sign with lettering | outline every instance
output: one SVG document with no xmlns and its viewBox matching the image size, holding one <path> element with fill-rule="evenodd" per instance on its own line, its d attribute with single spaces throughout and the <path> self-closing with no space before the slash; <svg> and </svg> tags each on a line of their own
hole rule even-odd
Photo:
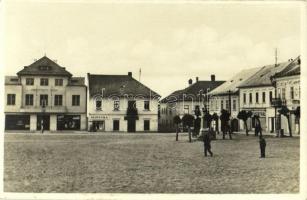
<svg viewBox="0 0 307 200">
<path fill-rule="evenodd" d="M 105 115 L 90 115 L 90 117 L 89 115 L 90 119 L 95 120 L 104 120 L 109 119 L 109 116 Z"/>
</svg>

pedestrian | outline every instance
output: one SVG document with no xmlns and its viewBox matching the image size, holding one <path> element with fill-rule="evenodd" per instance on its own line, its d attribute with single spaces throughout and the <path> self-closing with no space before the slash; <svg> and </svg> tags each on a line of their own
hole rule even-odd
<svg viewBox="0 0 307 200">
<path fill-rule="evenodd" d="M 261 154 L 261 158 L 265 158 L 265 154 L 266 142 L 262 135 L 260 135 L 259 138 L 260 150 Z"/>
<path fill-rule="evenodd" d="M 209 135 L 209 132 L 205 132 L 203 136 L 204 148 L 204 154 L 206 158 L 207 156 L 207 152 L 209 152 L 211 157 L 213 156 L 213 154 L 211 150 L 211 139 Z"/>
<path fill-rule="evenodd" d="M 41 123 L 41 132 L 43 135 L 44 129 L 44 122 L 42 118 Z"/>
</svg>

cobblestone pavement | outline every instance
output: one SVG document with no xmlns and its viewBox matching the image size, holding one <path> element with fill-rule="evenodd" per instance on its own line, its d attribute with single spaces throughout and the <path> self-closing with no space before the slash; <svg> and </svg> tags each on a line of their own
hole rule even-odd
<svg viewBox="0 0 307 200">
<path fill-rule="evenodd" d="M 188 142 L 187 134 L 180 134 L 179 141 L 175 142 L 175 134 L 102 134 L 58 134 L 54 135 L 26 134 L 5 134 L 4 149 L 4 192 L 54 192 L 127 193 L 297 193 L 299 189 L 299 137 L 291 138 L 277 138 L 266 135 L 267 147 L 267 158 L 260 159 L 258 138 L 251 135 L 235 134 L 232 140 L 221 140 L 218 134 L 218 139 L 212 142 L 213 157 L 203 157 L 203 144 L 199 141 Z"/>
</svg>

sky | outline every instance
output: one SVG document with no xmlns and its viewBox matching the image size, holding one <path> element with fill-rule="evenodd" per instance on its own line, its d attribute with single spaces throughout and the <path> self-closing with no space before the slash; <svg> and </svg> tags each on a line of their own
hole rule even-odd
<svg viewBox="0 0 307 200">
<path fill-rule="evenodd" d="M 275 48 L 278 48 L 278 61 L 282 62 L 301 54 L 301 30 L 302 6 L 301 2 L 283 3 L 279 2 L 263 3 L 220 3 L 185 2 L 177 3 L 153 3 L 143 2 L 117 3 L 109 1 L 54 1 L 12 1 L 5 3 L 3 7 L 4 36 L 4 75 L 14 75 L 25 66 L 32 63 L 46 54 L 50 59 L 55 60 L 75 76 L 84 76 L 88 73 L 95 74 L 126 74 L 131 70 L 135 79 L 139 80 L 139 71 L 141 67 L 141 82 L 164 97 L 175 90 L 182 89 L 188 86 L 188 79 L 197 77 L 201 80 L 210 80 L 210 75 L 215 74 L 217 80 L 227 80 L 241 70 L 247 68 L 258 67 L 275 62 Z"/>
</svg>

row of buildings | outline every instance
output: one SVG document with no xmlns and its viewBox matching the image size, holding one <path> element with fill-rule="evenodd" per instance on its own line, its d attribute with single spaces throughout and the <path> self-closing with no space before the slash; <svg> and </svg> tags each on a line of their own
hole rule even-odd
<svg viewBox="0 0 307 200">
<path fill-rule="evenodd" d="M 133 78 L 131 71 L 126 75 L 103 75 L 87 74 L 88 85 L 86 86 L 84 77 L 75 77 L 63 67 L 59 65 L 54 61 L 45 56 L 25 67 L 14 76 L 5 76 L 5 130 L 16 130 L 37 131 L 42 129 L 51 131 L 74 130 L 105 131 L 140 132 L 145 131 L 153 132 L 158 130 L 158 103 L 160 95 Z"/>
<path fill-rule="evenodd" d="M 231 125 L 234 131 L 244 130 L 244 123 L 237 118 L 239 111 L 243 110 L 250 111 L 255 115 L 258 115 L 262 126 L 263 130 L 269 132 L 274 132 L 277 130 L 282 130 L 286 133 L 289 132 L 289 127 L 285 116 L 279 114 L 279 110 L 281 106 L 286 106 L 290 111 L 290 122 L 292 133 L 299 133 L 299 120 L 294 114 L 295 110 L 300 106 L 300 67 L 301 61 L 299 56 L 295 59 L 291 59 L 286 62 L 274 64 L 256 68 L 252 68 L 240 71 L 227 81 L 215 81 L 215 76 L 211 74 L 211 81 L 199 81 L 197 77 L 194 84 L 189 79 L 189 86 L 182 90 L 175 91 L 160 101 L 161 112 L 161 116 L 159 120 L 159 130 L 164 132 L 167 131 L 174 131 L 175 127 L 172 120 L 175 115 L 181 116 L 187 113 L 194 115 L 196 109 L 203 107 L 212 114 L 220 115 L 222 109 L 228 110 L 231 115 Z M 254 117 L 248 120 L 248 128 L 251 130 L 255 127 Z M 212 126 L 216 127 L 214 120 Z M 221 123 L 218 123 L 219 129 Z"/>
<path fill-rule="evenodd" d="M 52 131 L 67 130 L 109 131 L 124 132 L 169 132 L 174 130 L 173 118 L 177 115 L 181 117 L 185 114 L 195 114 L 195 110 L 207 109 L 211 114 L 219 115 L 222 109 L 228 110 L 231 115 L 231 124 L 234 131 L 238 131 L 244 128 L 243 124 L 237 117 L 239 110 L 248 110 L 259 116 L 263 130 L 272 132 L 282 129 L 288 133 L 287 119 L 279 114 L 278 110 L 281 105 L 287 106 L 291 113 L 290 118 L 292 133 L 299 133 L 299 122 L 293 113 L 300 105 L 300 57 L 283 62 L 256 68 L 246 69 L 236 74 L 230 79 L 226 81 L 217 81 L 215 75 L 211 75 L 211 79 L 206 81 L 196 78 L 194 84 L 192 79 L 188 80 L 188 87 L 174 92 L 162 99 L 160 95 L 133 78 L 131 71 L 126 75 L 109 75 L 87 74 L 87 85 L 84 77 L 75 77 L 63 67 L 45 56 L 25 67 L 14 76 L 5 76 L 5 130 L 19 130 L 36 131 L 42 128 Z M 255 123 L 252 117 L 248 122 L 249 129 L 253 128 Z M 212 127 L 217 123 L 219 127 L 221 123 L 213 122 Z"/>
</svg>

